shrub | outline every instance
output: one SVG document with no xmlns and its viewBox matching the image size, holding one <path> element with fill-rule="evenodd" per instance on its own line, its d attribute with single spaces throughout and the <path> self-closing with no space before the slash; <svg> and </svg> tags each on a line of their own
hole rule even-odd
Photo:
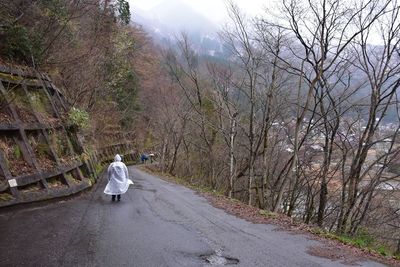
<svg viewBox="0 0 400 267">
<path fill-rule="evenodd" d="M 76 126 L 80 129 L 86 129 L 89 127 L 90 123 L 89 115 L 86 111 L 78 109 L 73 107 L 68 114 L 69 116 L 70 123 L 71 123 Z"/>
</svg>

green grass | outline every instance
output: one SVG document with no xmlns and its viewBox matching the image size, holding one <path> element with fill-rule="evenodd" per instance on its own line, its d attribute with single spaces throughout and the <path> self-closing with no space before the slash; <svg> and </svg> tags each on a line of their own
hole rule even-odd
<svg viewBox="0 0 400 267">
<path fill-rule="evenodd" d="M 14 199 L 12 195 L 7 193 L 0 193 L 0 201 L 8 201 Z"/>
<path fill-rule="evenodd" d="M 14 155 L 17 160 L 19 160 L 21 158 L 22 154 L 20 147 L 16 144 L 15 146 L 14 144 Z"/>
<path fill-rule="evenodd" d="M 97 163 L 95 166 L 95 170 L 96 176 L 100 175 L 104 169 L 105 167 L 106 166 L 100 163 Z"/>
<path fill-rule="evenodd" d="M 379 254 L 383 256 L 388 256 L 396 258 L 390 251 L 388 248 L 381 244 L 376 240 L 365 230 L 360 230 L 358 234 L 354 236 L 344 235 L 340 235 L 333 233 L 325 231 L 319 228 L 311 228 L 311 232 L 320 236 L 331 239 L 340 241 L 341 243 L 349 245 L 363 249 L 367 251 Z"/>
<path fill-rule="evenodd" d="M 91 187 L 92 186 L 96 183 L 96 180 L 94 176 L 90 176 L 89 178 L 88 176 L 88 181 Z"/>
</svg>

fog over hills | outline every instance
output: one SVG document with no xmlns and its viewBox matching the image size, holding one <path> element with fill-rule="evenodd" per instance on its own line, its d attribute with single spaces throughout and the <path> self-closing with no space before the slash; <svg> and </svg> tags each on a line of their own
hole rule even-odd
<svg viewBox="0 0 400 267">
<path fill-rule="evenodd" d="M 156 15 L 156 19 L 172 28 L 174 30 L 182 30 L 202 32 L 204 33 L 208 32 L 212 32 L 216 31 L 215 25 L 201 14 L 194 10 L 188 5 L 179 0 L 165 0 L 158 5 L 151 9 L 150 12 Z"/>
<path fill-rule="evenodd" d="M 193 49 L 201 56 L 213 57 L 214 59 L 223 61 L 229 58 L 230 53 L 223 45 L 217 36 L 217 32 L 221 30 L 221 26 L 215 23 L 192 7 L 180 0 L 163 0 L 149 10 L 144 10 L 133 5 L 132 9 L 133 21 L 141 25 L 153 38 L 159 45 L 166 47 L 175 47 L 176 39 L 182 31 L 187 33 Z M 368 101 L 371 91 L 370 86 L 367 82 L 366 76 L 358 67 L 353 67 L 349 70 L 352 74 L 352 83 L 354 87 L 360 87 L 357 93 L 351 97 L 350 101 Z M 380 55 L 382 46 L 371 44 L 368 49 L 374 55 Z M 392 107 L 387 112 L 386 121 L 393 121 L 397 117 Z M 296 62 L 296 57 L 292 56 L 293 51 L 286 51 L 283 48 L 282 52 L 284 57 Z M 299 44 L 299 53 L 305 53 Z M 338 86 L 335 90 L 343 90 L 342 86 Z M 388 84 L 392 83 L 394 79 L 389 79 Z M 374 60 L 379 60 L 378 58 L 370 57 Z M 297 44 L 291 44 L 293 47 Z"/>
<path fill-rule="evenodd" d="M 134 6 L 132 7 L 133 21 L 143 26 L 143 27 L 154 39 L 162 44 L 170 44 L 175 42 L 175 37 L 179 35 L 182 32 L 186 32 L 188 35 L 195 49 L 202 54 L 214 55 L 217 53 L 221 52 L 221 46 L 217 37 L 218 26 L 188 5 L 180 0 L 164 0 L 149 10 L 144 10 Z"/>
</svg>

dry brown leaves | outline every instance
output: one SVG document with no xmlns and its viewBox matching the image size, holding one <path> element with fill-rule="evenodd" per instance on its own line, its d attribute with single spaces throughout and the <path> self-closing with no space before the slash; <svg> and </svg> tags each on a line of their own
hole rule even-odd
<svg viewBox="0 0 400 267">
<path fill-rule="evenodd" d="M 308 253 L 313 256 L 328 258 L 332 260 L 333 261 L 339 261 L 343 264 L 357 266 L 360 264 L 356 263 L 363 259 L 362 258 L 362 257 L 354 255 L 353 255 L 347 251 L 339 250 L 335 247 L 330 246 L 326 245 L 321 245 L 323 246 L 314 246 L 309 248 L 307 252 Z"/>
<path fill-rule="evenodd" d="M 10 149 L 9 143 L 11 142 L 7 139 L 9 138 L 3 137 L 5 138 L 0 138 L 0 148 L 6 156 L 9 152 L 8 150 Z"/>
<path fill-rule="evenodd" d="M 9 167 L 10 173 L 11 171 L 12 176 L 15 176 L 26 175 L 34 173 L 35 169 L 28 164 L 28 163 L 23 160 L 16 160 L 18 161 L 14 161 L 10 162 Z"/>
<path fill-rule="evenodd" d="M 40 113 L 38 112 L 37 114 L 41 122 L 42 122 L 51 127 L 55 127 L 61 125 L 61 120 L 58 118 L 53 116 L 46 113 Z"/>
<path fill-rule="evenodd" d="M 13 120 L 11 116 L 5 113 L 0 111 L 0 123 L 5 124 L 11 124 Z"/>
<path fill-rule="evenodd" d="M 56 162 L 50 159 L 46 156 L 42 156 L 38 158 L 38 162 L 42 170 L 50 170 L 54 168 L 56 164 Z"/>
<path fill-rule="evenodd" d="M 16 106 L 16 110 L 18 114 L 18 115 L 21 120 L 22 121 L 26 123 L 32 123 L 37 122 L 36 118 L 35 117 L 31 112 L 29 109 L 24 108 Z"/>
</svg>

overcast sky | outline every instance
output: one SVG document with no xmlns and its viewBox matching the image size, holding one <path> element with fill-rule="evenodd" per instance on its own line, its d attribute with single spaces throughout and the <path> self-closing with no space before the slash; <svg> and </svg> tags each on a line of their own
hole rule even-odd
<svg viewBox="0 0 400 267">
<path fill-rule="evenodd" d="M 215 23 L 223 23 L 227 22 L 226 0 L 179 0 L 190 6 L 195 10 L 210 20 Z M 282 0 L 233 0 L 245 13 L 251 17 L 264 14 L 265 8 L 271 8 L 270 11 L 275 12 L 274 8 L 278 2 Z M 157 5 L 163 1 L 169 1 L 167 0 L 128 0 L 132 9 L 132 13 L 135 14 L 134 8 L 136 7 L 140 8 L 144 10 L 148 10 Z M 377 34 L 376 30 L 373 30 L 370 36 L 369 43 L 379 45 L 383 43 L 382 42 L 381 36 Z"/>
<path fill-rule="evenodd" d="M 226 15 L 226 9 L 225 0 L 180 0 L 191 6 L 196 10 L 214 22 L 219 22 L 223 21 Z M 262 13 L 263 7 L 268 3 L 273 2 L 270 0 L 236 0 L 235 2 L 247 13 L 250 15 L 256 15 Z M 150 9 L 156 5 L 163 0 L 129 0 L 131 6 L 134 7 L 136 6 L 142 9 L 146 10 Z"/>
</svg>

